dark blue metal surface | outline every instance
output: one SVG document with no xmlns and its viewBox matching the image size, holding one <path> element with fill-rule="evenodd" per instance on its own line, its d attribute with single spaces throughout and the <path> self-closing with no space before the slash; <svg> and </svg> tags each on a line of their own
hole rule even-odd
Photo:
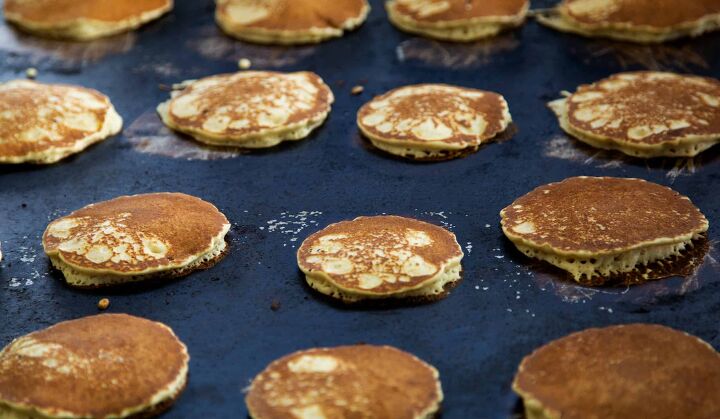
<svg viewBox="0 0 720 419">
<path fill-rule="evenodd" d="M 422 40 L 393 30 L 380 2 L 375 0 L 368 23 L 346 37 L 315 46 L 292 49 L 253 46 L 229 40 L 218 33 L 212 21 L 213 2 L 178 0 L 175 12 L 135 33 L 85 46 L 33 40 L 0 25 L 0 80 L 23 77 L 25 68 L 36 66 L 41 81 L 75 83 L 97 88 L 110 96 L 125 120 L 126 133 L 52 167 L 0 166 L 0 239 L 6 257 L 0 265 L 0 346 L 17 336 L 68 319 L 95 313 L 99 297 L 111 298 L 110 312 L 125 312 L 165 322 L 187 343 L 192 357 L 189 387 L 167 418 L 244 417 L 243 389 L 252 377 L 274 358 L 302 348 L 363 342 L 396 345 L 439 367 L 445 392 L 444 418 L 501 418 L 511 415 L 517 402 L 509 387 L 519 359 L 540 344 L 582 328 L 632 322 L 655 322 L 686 330 L 720 347 L 720 270 L 710 256 L 695 277 L 668 280 L 628 289 L 585 289 L 536 274 L 500 233 L 498 211 L 517 197 L 538 185 L 576 175 L 636 176 L 670 186 L 691 197 L 711 221 L 710 239 L 720 237 L 719 147 L 692 161 L 660 159 L 647 162 L 594 151 L 565 139 L 545 103 L 560 91 L 627 69 L 662 68 L 720 77 L 720 34 L 653 47 L 625 45 L 555 33 L 530 21 L 523 28 L 487 43 L 455 45 Z M 65 287 L 44 256 L 39 238 L 49 220 L 90 203 L 122 194 L 181 190 L 215 203 L 233 223 L 231 253 L 214 268 L 162 286 L 104 293 L 82 292 Z M 152 109 L 168 95 L 158 85 L 234 70 L 240 57 L 251 58 L 256 69 L 315 70 L 333 87 L 337 99 L 327 123 L 307 140 L 262 152 L 215 160 L 171 158 L 172 150 L 149 150 L 137 146 L 138 118 L 153 119 Z M 417 307 L 374 310 L 342 309 L 324 302 L 306 288 L 295 263 L 295 247 L 311 232 L 337 220 L 378 213 L 406 215 L 450 226 L 466 249 L 464 282 L 444 301 Z M 355 128 L 355 112 L 364 101 L 395 86 L 421 82 L 443 82 L 497 91 L 507 97 L 518 131 L 512 140 L 489 145 L 465 159 L 434 164 L 412 164 L 368 150 Z M 354 84 L 364 84 L 366 93 L 354 97 L 348 92 Z"/>
</svg>

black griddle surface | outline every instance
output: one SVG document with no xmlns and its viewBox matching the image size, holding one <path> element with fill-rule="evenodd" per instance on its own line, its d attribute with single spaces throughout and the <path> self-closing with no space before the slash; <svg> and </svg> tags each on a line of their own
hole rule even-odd
<svg viewBox="0 0 720 419">
<path fill-rule="evenodd" d="M 620 71 L 656 68 L 720 77 L 720 34 L 649 47 L 594 40 L 553 32 L 530 20 L 523 28 L 489 42 L 457 45 L 428 41 L 396 31 L 387 20 L 381 1 L 375 1 L 367 24 L 345 37 L 315 46 L 289 49 L 248 45 L 223 37 L 212 22 L 213 2 L 178 0 L 174 13 L 133 33 L 86 45 L 39 41 L 0 25 L 0 80 L 23 78 L 26 67 L 37 66 L 40 81 L 77 83 L 108 93 L 125 121 L 125 133 L 53 166 L 0 166 L 0 238 L 5 256 L 0 266 L 0 346 L 20 335 L 65 320 L 98 313 L 97 300 L 110 297 L 110 312 L 124 312 L 168 323 L 188 346 L 192 357 L 189 387 L 166 418 L 245 417 L 243 389 L 273 359 L 302 348 L 362 342 L 395 345 L 439 367 L 445 394 L 443 418 L 505 418 L 517 412 L 518 400 L 509 387 L 520 358 L 544 342 L 587 327 L 636 322 L 660 323 L 692 333 L 720 348 L 720 287 L 718 262 L 709 256 L 695 277 L 670 279 L 630 288 L 589 289 L 554 280 L 525 260 L 501 234 L 498 211 L 538 185 L 577 175 L 637 177 L 669 186 L 690 197 L 709 218 L 711 246 L 719 236 L 720 146 L 693 160 L 656 159 L 648 162 L 583 147 L 564 136 L 545 103 L 565 91 Z M 43 255 L 40 238 L 48 221 L 91 203 L 120 195 L 173 190 L 196 195 L 216 204 L 232 222 L 230 254 L 214 268 L 165 285 L 108 292 L 81 292 L 66 287 Z M 451 227 L 466 250 L 463 281 L 446 300 L 423 306 L 369 310 L 344 309 L 315 296 L 305 285 L 295 262 L 295 249 L 307 235 L 332 222 L 381 212 L 409 216 Z M 333 89 L 337 99 L 327 123 L 306 140 L 232 158 L 198 159 L 197 149 L 189 142 L 161 143 L 169 137 L 157 124 L 152 109 L 169 95 L 158 86 L 237 69 L 238 58 L 251 58 L 255 69 L 310 70 L 319 73 Z M 512 140 L 487 145 L 468 158 L 435 164 L 418 164 L 395 159 L 371 150 L 358 136 L 354 114 L 365 101 L 393 87 L 420 82 L 443 82 L 501 92 L 508 100 L 518 131 Z M 349 94 L 356 83 L 366 86 L 360 97 Z M 192 159 L 167 157 L 182 149 Z M 535 1 L 535 9 L 550 3 Z"/>
</svg>

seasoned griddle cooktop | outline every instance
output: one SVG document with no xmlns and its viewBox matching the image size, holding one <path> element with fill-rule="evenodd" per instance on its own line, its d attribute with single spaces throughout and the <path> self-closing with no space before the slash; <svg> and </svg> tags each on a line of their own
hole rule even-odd
<svg viewBox="0 0 720 419">
<path fill-rule="evenodd" d="M 65 320 L 96 313 L 99 298 L 111 298 L 110 312 L 124 312 L 168 323 L 188 346 L 192 357 L 189 387 L 166 418 L 245 417 L 243 387 L 272 360 L 298 349 L 362 342 L 393 345 L 415 354 L 439 368 L 445 394 L 443 418 L 505 418 L 518 412 L 518 400 L 509 387 L 521 357 L 547 341 L 588 327 L 635 322 L 660 323 L 692 333 L 720 348 L 720 268 L 716 241 L 720 238 L 720 146 L 694 159 L 636 160 L 582 146 L 562 133 L 546 102 L 579 85 L 625 70 L 664 69 L 720 77 L 720 33 L 654 46 L 638 46 L 556 33 L 530 20 L 523 28 L 489 41 L 470 44 L 446 44 L 397 32 L 388 22 L 381 1 L 375 1 L 367 24 L 345 37 L 318 45 L 293 48 L 265 47 L 236 42 L 222 35 L 213 23 L 213 1 L 178 0 L 174 13 L 135 32 L 87 44 L 70 44 L 27 37 L 0 24 L 0 80 L 22 78 L 29 66 L 38 68 L 40 81 L 73 83 L 93 87 L 110 96 L 125 121 L 124 133 L 53 166 L 0 166 L 0 238 L 5 256 L 0 266 L 0 346 L 17 336 Z M 669 186 L 691 198 L 710 220 L 710 250 L 699 270 L 688 277 L 676 277 L 635 287 L 586 288 L 558 280 L 522 256 L 501 234 L 498 211 L 538 185 L 577 175 L 638 177 Z M 232 222 L 230 254 L 214 268 L 159 286 L 144 286 L 109 292 L 82 292 L 66 287 L 43 254 L 40 237 L 48 221 L 90 203 L 121 195 L 172 190 L 192 194 L 216 204 Z M 465 252 L 464 281 L 443 301 L 423 306 L 362 310 L 333 305 L 307 289 L 296 265 L 295 250 L 306 236 L 331 222 L 382 213 L 408 216 L 442 225 L 454 231 Z M 250 58 L 254 69 L 317 71 L 333 89 L 337 100 L 327 122 L 306 140 L 251 154 L 202 147 L 166 132 L 153 112 L 156 105 L 168 97 L 167 86 L 183 80 L 236 70 L 239 58 Z M 441 82 L 496 91 L 507 97 L 517 130 L 512 139 L 488 145 L 464 159 L 422 165 L 397 159 L 372 150 L 360 137 L 355 126 L 355 112 L 367 100 L 396 86 L 424 82 Z M 364 85 L 364 94 L 350 95 L 354 85 Z M 551 2 L 534 1 L 533 8 L 548 7 Z"/>
</svg>

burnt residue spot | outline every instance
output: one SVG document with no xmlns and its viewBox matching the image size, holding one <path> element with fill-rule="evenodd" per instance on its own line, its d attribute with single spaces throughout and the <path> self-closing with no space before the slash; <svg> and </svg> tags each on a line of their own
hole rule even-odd
<svg viewBox="0 0 720 419">
<path fill-rule="evenodd" d="M 624 69 L 633 68 L 640 66 L 648 70 L 660 71 L 667 70 L 679 70 L 685 72 L 690 72 L 696 68 L 708 69 L 709 66 L 705 58 L 692 47 L 688 45 L 679 46 L 662 44 L 654 45 L 644 45 L 628 42 L 604 40 L 597 40 L 588 44 L 587 49 L 590 56 L 585 60 L 587 63 L 605 61 L 609 58 L 614 60 Z"/>
<path fill-rule="evenodd" d="M 407 40 L 399 44 L 396 49 L 397 57 L 400 62 L 417 62 L 427 65 L 437 67 L 460 69 L 474 68 L 490 64 L 498 54 L 514 50 L 519 46 L 519 42 L 513 33 L 506 33 L 495 37 L 470 43 L 463 43 L 445 42 L 418 37 Z"/>
<path fill-rule="evenodd" d="M 124 131 L 125 136 L 131 144 L 133 149 L 139 152 L 179 159 L 190 160 L 215 160 L 233 158 L 247 152 L 236 148 L 210 146 L 202 144 L 184 135 L 174 132 L 164 125 L 155 111 L 151 110 L 144 113 Z"/>
<path fill-rule="evenodd" d="M 272 311 L 279 311 L 281 307 L 281 303 L 277 300 L 273 299 L 271 303 L 270 307 Z"/>
<path fill-rule="evenodd" d="M 683 295 L 699 288 L 698 271 L 706 264 L 716 268 L 713 256 L 713 243 L 704 237 L 697 240 L 679 256 L 655 262 L 631 272 L 614 275 L 608 278 L 592 278 L 581 283 L 575 282 L 569 273 L 545 262 L 533 259 L 527 259 L 525 264 L 539 287 L 544 290 L 548 289 L 552 290 L 567 302 L 576 302 L 592 299 L 600 294 L 613 295 L 616 300 L 653 301 L 662 296 Z M 513 249 L 511 253 L 520 253 Z"/>
</svg>

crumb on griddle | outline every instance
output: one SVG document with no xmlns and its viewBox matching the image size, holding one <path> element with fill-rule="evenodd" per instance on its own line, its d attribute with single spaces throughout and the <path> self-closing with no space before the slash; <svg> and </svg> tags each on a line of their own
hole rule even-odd
<svg viewBox="0 0 720 419">
<path fill-rule="evenodd" d="M 351 90 L 351 94 L 355 95 L 359 95 L 364 92 L 364 87 L 361 85 L 355 85 Z"/>
<path fill-rule="evenodd" d="M 109 307 L 110 303 L 110 301 L 108 298 L 104 298 L 100 300 L 99 301 L 97 305 L 97 306 L 99 310 L 105 310 Z"/>
<path fill-rule="evenodd" d="M 277 300 L 273 300 L 271 303 L 270 307 L 272 311 L 277 311 L 280 309 L 281 305 L 281 303 Z"/>
</svg>

